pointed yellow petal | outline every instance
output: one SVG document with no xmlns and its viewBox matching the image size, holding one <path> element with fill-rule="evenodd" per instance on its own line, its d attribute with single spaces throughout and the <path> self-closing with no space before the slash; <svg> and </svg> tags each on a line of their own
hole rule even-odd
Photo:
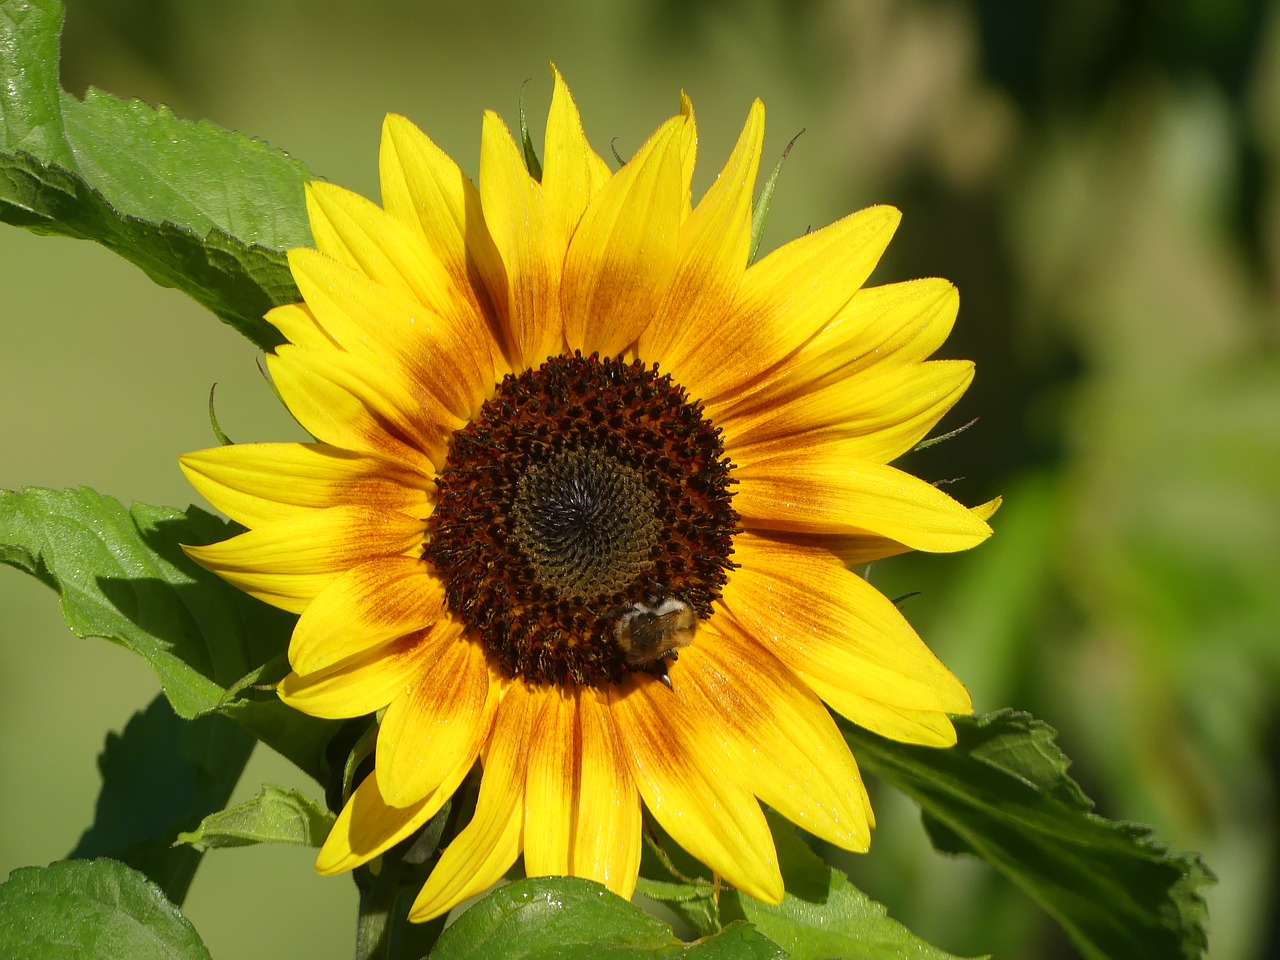
<svg viewBox="0 0 1280 960">
<path fill-rule="evenodd" d="M 904 708 L 943 713 L 970 713 L 971 703 L 964 687 L 924 644 L 890 600 L 826 553 L 744 533 L 735 538 L 735 559 L 739 564 L 723 590 L 722 604 L 748 635 L 772 652 L 840 713 L 845 711 L 845 693 Z"/>
<path fill-rule="evenodd" d="M 941 490 L 898 469 L 849 456 L 839 442 L 817 444 L 789 454 L 751 462 L 734 470 L 739 483 L 733 504 L 748 529 L 815 534 L 875 534 L 900 541 L 915 549 L 933 552 L 949 552 L 971 548 L 990 536 L 991 530 L 987 524 Z"/>
<path fill-rule="evenodd" d="M 681 144 L 688 119 L 680 115 L 664 124 L 617 174 L 604 185 L 584 214 L 570 242 L 564 263 L 561 304 L 569 348 L 611 357 L 632 343 L 653 317 L 664 298 L 675 269 L 681 212 Z"/>
<path fill-rule="evenodd" d="M 953 746 L 958 741 L 953 724 L 947 714 L 924 710 L 913 710 L 846 693 L 842 695 L 840 713 L 859 726 L 886 738 L 917 745 L 942 748 Z M 810 684 L 823 699 L 830 702 L 825 685 L 815 680 Z"/>
<path fill-rule="evenodd" d="M 361 359 L 375 369 L 379 379 L 394 379 L 410 388 L 416 397 L 429 396 L 436 405 L 465 420 L 475 415 L 494 382 L 489 335 L 477 318 L 455 309 L 442 315 L 406 293 L 373 283 L 361 272 L 317 252 L 303 248 L 288 252 L 292 275 L 318 323 L 354 359 Z"/>
<path fill-rule="evenodd" d="M 430 513 L 432 483 L 429 478 L 392 461 L 323 444 L 284 443 L 232 444 L 182 455 L 178 461 L 187 478 L 210 503 L 241 524 L 254 528 L 328 507 L 359 504 L 374 509 L 394 511 L 425 519 Z"/>
<path fill-rule="evenodd" d="M 710 413 L 718 420 L 728 410 L 741 411 L 767 409 L 786 402 L 793 396 L 838 382 L 845 382 L 858 372 L 882 363 L 911 363 L 926 359 L 944 342 L 954 323 L 958 308 L 958 292 L 948 280 L 929 278 L 860 289 L 837 315 L 802 346 L 754 382 L 707 405 Z"/>
<path fill-rule="evenodd" d="M 708 727 L 706 716 L 690 711 L 680 699 L 651 677 L 631 679 L 610 690 L 610 710 L 625 754 L 629 756 L 639 792 L 656 819 L 680 846 L 749 895 L 766 902 L 779 903 L 784 892 L 772 837 L 761 810 L 744 781 L 748 774 L 723 749 L 723 730 Z M 674 685 L 683 682 L 677 678 L 678 660 L 671 671 Z"/>
<path fill-rule="evenodd" d="M 913 448 L 964 393 L 973 378 L 974 367 L 971 361 L 955 360 L 903 365 L 879 365 L 858 375 L 809 392 L 798 392 L 786 402 L 742 418 L 726 414 L 715 417 L 730 443 L 730 455 L 737 465 L 788 454 L 811 444 L 839 443 L 847 456 L 885 464 Z"/>
<path fill-rule="evenodd" d="M 839 558 L 843 565 L 851 568 L 874 562 L 878 560 L 910 552 L 912 548 L 890 538 L 871 535 L 808 535 L 771 533 L 770 538 L 783 540 L 813 549 L 827 552 Z M 1001 504 L 1002 498 L 997 497 L 991 501 L 969 508 L 969 512 L 980 521 L 988 521 Z"/>
<path fill-rule="evenodd" d="M 297 674 L 310 674 L 371 650 L 391 640 L 429 627 L 445 613 L 444 586 L 419 557 L 395 556 L 370 560 L 345 572 L 326 587 L 303 612 L 294 630 L 289 647 L 290 662 Z"/>
<path fill-rule="evenodd" d="M 714 617 L 701 630 L 696 644 L 681 652 L 678 693 L 696 713 L 713 714 L 729 732 L 729 742 L 744 770 L 751 770 L 750 785 L 759 798 L 811 833 L 846 849 L 865 853 L 870 844 L 869 802 L 852 753 L 819 698 L 762 644 L 747 637 L 729 617 Z"/>
<path fill-rule="evenodd" d="M 267 525 L 216 544 L 183 548 L 196 562 L 261 600 L 299 614 L 325 586 L 351 567 L 377 557 L 400 555 L 421 545 L 425 522 L 395 513 L 354 506 L 340 506 L 317 511 Z"/>
<path fill-rule="evenodd" d="M 495 380 L 492 356 L 499 354 L 488 316 L 473 298 L 462 292 L 419 232 L 354 192 L 320 181 L 308 184 L 307 199 L 310 222 L 317 249 L 338 264 L 374 281 L 392 293 L 391 302 L 403 311 L 405 301 L 418 302 L 439 320 L 443 333 L 430 336 L 418 325 L 406 332 L 380 328 L 376 333 L 393 341 L 409 336 L 409 342 L 396 344 L 396 349 L 411 356 L 424 347 L 433 352 L 452 351 L 454 338 L 463 351 L 476 351 L 463 357 L 469 369 L 473 365 L 485 388 Z M 370 294 L 361 292 L 359 299 L 370 300 Z M 367 304 L 357 304 L 359 309 L 367 309 Z"/>
<path fill-rule="evenodd" d="M 285 703 L 309 715 L 330 718 L 346 718 L 366 715 L 388 706 L 420 673 L 430 670 L 439 657 L 444 644 L 453 639 L 452 624 L 439 620 L 433 627 L 401 638 L 326 669 L 303 676 L 292 672 L 277 686 L 278 694 Z"/>
<path fill-rule="evenodd" d="M 591 200 L 612 174 L 607 165 L 591 148 L 584 133 L 578 109 L 560 72 L 552 65 L 554 88 L 547 123 L 544 145 L 542 188 L 549 214 L 560 221 L 564 236 L 571 236 Z"/>
<path fill-rule="evenodd" d="M 444 777 L 460 766 L 470 767 L 488 735 L 497 705 L 497 685 L 491 687 L 483 646 L 467 638 L 464 626 L 454 623 L 454 640 L 444 647 L 438 660 L 427 670 L 422 671 L 403 694 L 392 701 L 383 717 L 378 736 L 376 769 L 381 795 L 393 806 L 409 806 L 438 787 Z"/>
<path fill-rule="evenodd" d="M 422 397 L 416 399 L 398 378 L 386 376 L 366 361 L 339 351 L 315 351 L 284 345 L 266 357 L 271 376 L 283 400 L 304 428 L 321 440 L 332 445 L 399 461 L 430 477 L 445 463 L 449 436 L 466 423 Z"/>
<path fill-rule="evenodd" d="M 497 346 L 511 358 L 511 344 L 505 342 L 506 332 L 507 283 L 502 261 L 486 224 L 478 191 L 452 160 L 406 118 L 389 114 L 384 121 L 380 160 L 380 177 L 384 209 L 418 234 L 451 279 L 454 296 L 465 300 L 471 312 L 485 318 Z"/>
<path fill-rule="evenodd" d="M 508 686 L 498 709 L 484 765 L 484 771 L 474 817 L 445 850 L 408 913 L 411 921 L 422 922 L 441 915 L 465 899 L 486 889 L 502 876 L 519 855 L 523 833 L 525 772 L 531 732 L 546 691 L 530 689 L 520 681 Z"/>
<path fill-rule="evenodd" d="M 289 342 L 312 349 L 328 349 L 338 346 L 333 339 L 318 322 L 309 307 L 304 303 L 291 303 L 272 308 L 265 315 L 265 319 L 276 327 Z"/>
<path fill-rule="evenodd" d="M 696 119 L 692 101 L 682 89 L 680 97 L 681 106 L 680 114 L 686 121 L 682 128 L 680 145 L 681 155 L 681 223 L 685 222 L 691 214 L 692 206 L 692 180 L 696 163 L 698 138 L 697 134 Z"/>
<path fill-rule="evenodd" d="M 539 365 L 547 356 L 562 353 L 563 333 L 559 293 L 562 266 L 568 238 L 561 220 L 547 207 L 540 185 L 532 179 L 505 123 L 494 113 L 486 112 L 483 125 L 480 167 L 480 189 L 485 219 L 505 268 L 508 281 L 506 311 L 514 362 L 522 369 Z"/>
<path fill-rule="evenodd" d="M 318 856 L 315 868 L 322 875 L 331 876 L 354 868 L 374 858 L 414 833 L 435 815 L 456 789 L 470 768 L 470 764 L 459 772 L 455 771 L 441 787 L 415 804 L 405 807 L 395 807 L 386 803 L 378 792 L 376 776 L 371 774 L 361 783 L 339 815 Z"/>
<path fill-rule="evenodd" d="M 738 390 L 802 345 L 843 310 L 873 270 L 899 223 L 900 213 L 892 207 L 879 206 L 857 212 L 821 230 L 788 243 L 751 266 L 744 275 L 739 295 L 729 316 L 702 343 L 696 354 L 704 372 L 699 382 L 700 397 L 707 400 Z"/>
<path fill-rule="evenodd" d="M 532 727 L 525 792 L 526 820 L 535 827 L 526 833 L 524 847 L 525 872 L 529 876 L 562 876 L 571 874 L 574 822 L 581 814 L 578 795 L 581 779 L 581 757 L 575 734 L 578 727 L 577 702 L 572 692 L 552 686 L 543 697 L 542 708 Z"/>
<path fill-rule="evenodd" d="M 581 773 L 577 817 L 574 824 L 571 860 L 571 874 L 595 880 L 625 899 L 630 899 L 636 885 L 642 849 L 642 821 L 640 796 L 630 773 L 629 764 L 622 752 L 607 704 L 599 692 L 579 690 L 579 712 L 581 755 Z"/>
<path fill-rule="evenodd" d="M 677 268 L 668 294 L 652 323 L 641 334 L 636 352 L 642 357 L 659 356 L 665 369 L 697 394 L 698 363 L 690 362 L 689 354 L 729 311 L 745 271 L 749 254 L 753 188 L 757 174 L 764 127 L 764 107 L 758 99 L 753 104 L 737 144 L 724 169 L 681 228 Z"/>
</svg>

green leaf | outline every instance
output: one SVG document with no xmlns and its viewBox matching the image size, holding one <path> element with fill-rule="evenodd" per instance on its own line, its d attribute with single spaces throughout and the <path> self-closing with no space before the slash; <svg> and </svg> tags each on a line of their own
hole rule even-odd
<svg viewBox="0 0 1280 960">
<path fill-rule="evenodd" d="M 271 306 L 299 300 L 283 251 L 311 243 L 302 186 L 311 176 L 301 163 L 264 143 L 204 122 L 191 122 L 137 100 L 126 101 L 90 88 L 82 102 L 59 88 L 58 41 L 64 12 L 57 0 L 5 0 L 0 5 L 0 99 L 0 220 L 40 232 L 96 240 L 142 268 L 155 282 L 183 290 L 265 350 L 283 342 L 279 333 L 261 317 Z"/>
<path fill-rule="evenodd" d="M 234 807 L 212 813 L 204 818 L 196 830 L 177 836 L 176 841 L 202 851 L 214 848 L 249 846 L 261 843 L 280 843 L 321 847 L 336 817 L 324 806 L 299 791 L 265 784 L 255 797 Z"/>
<path fill-rule="evenodd" d="M 28 867 L 15 870 L 0 888 L 0 955 L 11 960 L 208 960 L 210 956 L 190 922 L 165 898 L 160 888 L 129 867 L 109 859 L 90 861 L 63 861 L 44 867 Z"/>
<path fill-rule="evenodd" d="M 776 945 L 745 924 L 735 923 L 718 934 L 688 945 L 675 939 L 669 927 L 591 881 L 575 878 L 521 880 L 498 889 L 470 908 L 441 934 L 430 960 L 610 960 L 614 958 L 687 958 L 691 960 L 780 960 L 787 955 Z"/>
<path fill-rule="evenodd" d="M 856 957 L 860 960 L 898 960 L 907 956 L 916 960 L 954 960 L 954 956 L 925 943 L 899 923 L 888 918 L 886 908 L 858 891 L 841 871 L 830 868 L 796 834 L 790 824 L 770 810 L 769 815 L 787 893 L 779 905 L 767 904 L 732 890 L 724 895 L 724 916 L 744 918 L 787 951 L 792 960 L 819 960 L 830 957 Z"/>
<path fill-rule="evenodd" d="M 193 506 L 185 511 L 139 504 L 128 510 L 118 502 L 86 488 L 63 491 L 29 488 L 21 492 L 0 491 L 0 561 L 32 573 L 60 594 L 63 616 L 76 635 L 109 639 L 143 656 L 156 672 L 177 715 L 188 719 L 214 712 L 225 713 L 320 781 L 327 775 L 323 750 L 339 724 L 308 717 L 283 705 L 273 693 L 224 703 L 226 691 L 250 670 L 284 652 L 295 618 L 253 599 L 199 567 L 184 554 L 179 544 L 209 544 L 235 532 L 229 524 Z"/>
<path fill-rule="evenodd" d="M 185 722 L 177 717 L 163 696 L 158 696 L 144 712 L 136 713 L 120 735 L 110 733 L 98 762 L 103 778 L 92 826 L 83 834 L 70 858 L 89 859 L 108 856 L 140 871 L 161 887 L 170 901 L 181 904 L 201 859 L 200 850 L 172 847 L 182 831 L 192 829 L 202 818 L 226 805 L 256 742 L 242 729 L 225 717 L 212 715 Z"/>
<path fill-rule="evenodd" d="M 1198 890 L 1213 878 L 1196 856 L 1173 854 L 1152 839 L 1150 828 L 1132 823 L 1109 821 L 1092 813 L 1092 803 L 1067 773 L 1069 762 L 1056 745 L 1052 728 L 1025 714 L 1005 711 L 982 716 L 955 718 L 959 743 L 948 751 L 901 745 L 847 725 L 843 733 L 864 767 L 909 795 L 921 806 L 932 838 L 941 851 L 979 856 L 1029 894 L 1060 922 L 1085 957 L 1135 960 L 1201 957 L 1206 949 L 1205 907 Z"/>
</svg>

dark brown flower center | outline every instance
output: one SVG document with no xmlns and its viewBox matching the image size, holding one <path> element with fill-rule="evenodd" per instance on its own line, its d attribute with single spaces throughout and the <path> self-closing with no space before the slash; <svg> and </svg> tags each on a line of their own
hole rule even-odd
<svg viewBox="0 0 1280 960">
<path fill-rule="evenodd" d="M 505 673 L 539 683 L 609 684 L 635 668 L 662 673 L 661 660 L 641 658 L 630 642 L 633 622 L 637 643 L 666 623 L 708 617 L 726 579 L 738 518 L 731 506 L 731 471 L 718 432 L 677 383 L 641 363 L 576 355 L 551 358 L 537 370 L 505 378 L 474 421 L 454 435 L 447 464 L 437 480 L 439 494 L 424 553 L 444 580 L 450 611 L 470 627 Z M 657 614 L 687 607 L 681 616 Z"/>
</svg>

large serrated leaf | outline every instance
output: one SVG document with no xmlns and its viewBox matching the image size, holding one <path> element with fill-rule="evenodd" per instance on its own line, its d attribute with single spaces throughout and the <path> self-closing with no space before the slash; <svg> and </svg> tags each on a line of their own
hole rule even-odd
<svg viewBox="0 0 1280 960">
<path fill-rule="evenodd" d="M 91 859 L 108 856 L 134 867 L 160 886 L 170 901 L 181 905 L 200 861 L 201 850 L 173 846 L 182 831 L 192 829 L 207 816 L 225 806 L 252 752 L 254 738 L 227 718 L 213 715 L 186 721 L 178 718 L 164 697 L 159 695 L 145 711 L 135 714 L 121 734 L 109 734 L 99 764 L 103 779 L 92 824 L 69 856 L 74 859 Z"/>
<path fill-rule="evenodd" d="M 793 827 L 773 811 L 768 812 L 787 893 L 779 905 L 763 903 L 734 891 L 725 895 L 722 909 L 726 917 L 742 917 L 787 951 L 792 960 L 821 960 L 832 957 L 856 957 L 860 960 L 955 960 L 954 956 L 926 943 L 897 921 L 889 919 L 886 908 L 858 891 L 841 871 L 828 867 L 796 834 Z"/>
<path fill-rule="evenodd" d="M 1093 813 L 1091 802 L 1067 773 L 1069 762 L 1056 745 L 1052 728 L 1025 714 L 1003 711 L 973 718 L 955 718 L 959 743 L 948 751 L 901 745 L 847 725 L 843 733 L 863 766 L 910 796 L 921 806 L 934 843 L 945 852 L 968 853 L 983 858 L 1036 900 L 1059 921 L 1085 957 L 1112 960 L 1193 960 L 1206 951 L 1205 907 L 1198 890 L 1213 878 L 1196 856 L 1175 855 L 1152 839 L 1149 827 L 1107 820 Z"/>
<path fill-rule="evenodd" d="M 619 960 L 626 958 L 665 958 L 695 960 L 780 960 L 787 955 L 775 944 L 745 924 L 736 923 L 717 934 L 688 945 L 675 939 L 667 926 L 593 882 L 575 878 L 522 880 L 498 889 L 466 911 L 457 921 L 445 929 L 431 955 L 431 960 Z"/>
<path fill-rule="evenodd" d="M 179 835 L 176 841 L 202 851 L 217 848 L 248 846 L 263 843 L 280 843 L 321 847 L 336 817 L 322 805 L 298 791 L 265 784 L 254 798 L 227 809 L 221 809 L 205 817 L 196 830 Z"/>
<path fill-rule="evenodd" d="M 96 240 L 140 266 L 155 282 L 183 290 L 265 350 L 282 342 L 279 333 L 261 318 L 271 306 L 299 299 L 282 251 L 311 242 L 303 200 L 303 184 L 311 176 L 301 163 L 266 144 L 208 123 L 180 120 L 168 110 L 90 90 L 82 102 L 60 90 L 56 68 L 63 7 L 55 0 L 2 0 L 0 8 L 0 138 L 0 220 L 42 232 Z"/>
<path fill-rule="evenodd" d="M 337 724 L 305 716 L 287 707 L 273 695 L 223 704 L 228 688 L 255 667 L 284 652 L 294 618 L 255 600 L 199 567 L 183 553 L 179 544 L 206 544 L 222 540 L 233 532 L 227 523 L 193 506 L 185 511 L 139 504 L 130 509 L 87 488 L 64 491 L 28 488 L 21 492 L 0 491 L 0 561 L 32 573 L 60 593 L 63 616 L 78 636 L 111 639 L 144 657 L 156 672 L 176 713 L 186 719 L 223 711 L 318 780 L 326 773 L 323 751 Z"/>
<path fill-rule="evenodd" d="M 15 870 L 0 888 L 0 955 L 9 960 L 208 960 L 210 955 L 192 926 L 155 885 L 135 870 L 115 861 L 104 859 L 92 861 L 62 861 L 44 868 L 30 867 Z"/>
</svg>

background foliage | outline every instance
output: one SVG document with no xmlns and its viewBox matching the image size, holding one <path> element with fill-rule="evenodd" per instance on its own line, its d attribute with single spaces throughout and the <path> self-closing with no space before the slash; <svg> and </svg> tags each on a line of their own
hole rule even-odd
<svg viewBox="0 0 1280 960">
<path fill-rule="evenodd" d="M 976 358 L 980 375 L 949 424 L 982 419 L 959 439 L 918 454 L 910 467 L 927 478 L 963 477 L 950 489 L 969 503 L 1005 494 L 995 539 L 969 556 L 894 559 L 872 573 L 889 595 L 921 590 L 906 612 L 970 688 L 979 709 L 1023 707 L 1056 726 L 1077 778 L 1108 817 L 1146 822 L 1176 848 L 1201 850 L 1221 881 L 1208 891 L 1213 957 L 1264 957 L 1277 953 L 1277 690 L 1280 552 L 1280 7 L 1259 0 L 1017 4 L 936 0 L 565 3 L 535 16 L 526 4 L 368 2 L 358 17 L 336 0 L 184 4 L 174 0 L 68 0 L 62 84 L 156 101 L 287 148 L 315 172 L 376 197 L 377 129 L 386 110 L 407 113 L 474 174 L 481 108 L 493 106 L 513 120 L 522 79 L 533 118 L 549 93 L 546 62 L 554 58 L 574 88 L 593 142 L 617 138 L 624 156 L 673 107 L 682 84 L 698 107 L 704 187 L 757 94 L 770 110 L 766 163 L 802 127 L 772 209 L 765 248 L 875 201 L 896 203 L 906 216 L 878 278 L 944 275 L 961 285 L 962 317 L 945 354 Z M 252 346 L 186 299 L 96 246 L 0 228 L 0 272 L 8 300 L 1 321 L 0 487 L 88 485 L 126 501 L 183 504 L 192 499 L 172 457 L 212 443 L 204 405 L 215 380 L 221 424 L 238 441 L 299 436 L 256 372 Z M 69 637 L 47 589 L 0 568 L 0 816 L 0 871 L 65 856 L 92 817 L 103 729 L 120 727 L 157 692 L 154 675 L 123 651 Z M 932 853 L 909 804 L 881 790 L 874 855 L 844 864 L 857 884 L 920 935 L 952 953 L 1026 957 L 1072 956 L 1051 924 L 980 863 Z M 215 956 L 349 956 L 354 897 L 349 883 L 310 876 L 307 849 L 256 847 L 207 855 L 184 909 Z M 262 781 L 303 784 L 283 763 L 258 750 L 235 799 L 249 799 Z"/>
</svg>

